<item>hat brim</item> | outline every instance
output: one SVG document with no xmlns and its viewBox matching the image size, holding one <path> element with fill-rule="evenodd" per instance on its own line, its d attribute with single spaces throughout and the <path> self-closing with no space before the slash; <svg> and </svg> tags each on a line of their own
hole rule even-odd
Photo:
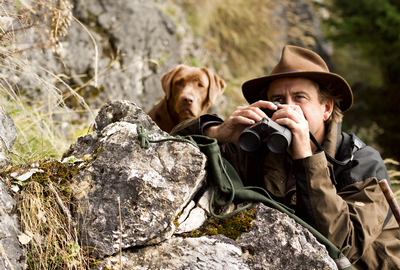
<svg viewBox="0 0 400 270">
<path fill-rule="evenodd" d="M 350 87 L 346 81 L 340 76 L 334 73 L 321 72 L 311 71 L 313 72 L 305 71 L 294 71 L 290 72 L 284 72 L 271 75 L 250 80 L 246 82 L 242 85 L 242 91 L 245 98 L 249 104 L 251 104 L 263 98 L 266 100 L 265 92 L 263 97 L 261 95 L 266 87 L 274 80 L 282 78 L 304 78 L 312 80 L 316 82 L 320 82 L 324 84 L 331 84 L 333 90 L 335 95 L 337 94 L 341 96 L 341 100 L 339 104 L 339 107 L 343 113 L 352 107 L 353 101 L 353 95 Z"/>
</svg>

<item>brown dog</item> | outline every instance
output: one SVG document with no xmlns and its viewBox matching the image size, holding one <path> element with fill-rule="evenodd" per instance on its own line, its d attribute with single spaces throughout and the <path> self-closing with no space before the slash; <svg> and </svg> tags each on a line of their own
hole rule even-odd
<svg viewBox="0 0 400 270">
<path fill-rule="evenodd" d="M 159 103 L 147 113 L 161 129 L 169 133 L 177 124 L 187 119 L 199 116 L 205 113 L 210 106 L 215 102 L 217 98 L 221 96 L 226 86 L 225 81 L 206 68 L 200 68 L 183 65 L 179 65 L 161 77 L 161 81 L 165 96 Z"/>
</svg>

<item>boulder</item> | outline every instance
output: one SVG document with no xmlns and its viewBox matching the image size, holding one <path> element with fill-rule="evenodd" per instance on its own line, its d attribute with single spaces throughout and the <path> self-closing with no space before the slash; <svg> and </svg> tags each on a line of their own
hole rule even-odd
<svg viewBox="0 0 400 270">
<path fill-rule="evenodd" d="M 145 127 L 153 126 L 140 120 L 136 123 L 124 122 L 129 118 L 124 118 L 109 124 L 102 129 L 95 129 L 94 134 L 82 136 L 67 154 L 71 157 L 89 159 L 90 161 L 74 180 L 72 188 L 75 192 L 78 205 L 79 226 L 85 238 L 84 242 L 99 254 L 112 255 L 119 251 L 120 245 L 125 248 L 155 244 L 170 238 L 176 229 L 174 221 L 177 216 L 192 199 L 205 182 L 205 167 L 206 159 L 199 149 L 189 143 L 172 141 L 168 140 L 169 135 L 159 130 L 147 136 L 152 140 L 162 140 L 158 143 L 151 143 L 147 149 L 141 147 L 141 141 L 138 135 L 138 127 L 142 122 Z M 136 111 L 132 118 L 141 119 L 148 117 L 144 112 L 136 107 L 132 102 L 115 102 L 108 103 L 100 112 L 96 122 L 98 127 L 104 126 L 102 121 L 115 120 L 123 115 L 109 113 L 119 111 L 112 106 L 119 107 L 124 104 L 126 108 L 125 112 Z M 79 142 L 85 142 L 82 146 Z"/>
</svg>

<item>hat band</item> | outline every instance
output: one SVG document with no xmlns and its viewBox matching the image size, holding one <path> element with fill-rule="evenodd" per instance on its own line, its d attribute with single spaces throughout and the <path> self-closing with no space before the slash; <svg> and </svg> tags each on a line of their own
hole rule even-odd
<svg viewBox="0 0 400 270">
<path fill-rule="evenodd" d="M 283 73 L 299 72 L 303 72 L 300 70 L 281 70 L 283 71 L 279 71 L 273 74 L 270 75 L 273 75 Z"/>
</svg>

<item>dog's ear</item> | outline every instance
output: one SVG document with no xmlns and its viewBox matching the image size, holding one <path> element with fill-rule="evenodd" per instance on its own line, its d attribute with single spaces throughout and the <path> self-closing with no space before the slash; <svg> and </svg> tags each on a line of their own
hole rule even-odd
<svg viewBox="0 0 400 270">
<path fill-rule="evenodd" d="M 184 65 L 179 65 L 177 66 L 165 74 L 161 77 L 161 81 L 162 87 L 165 93 L 165 99 L 168 101 L 171 95 L 172 83 L 174 77 L 176 73 L 184 68 Z"/>
<path fill-rule="evenodd" d="M 209 79 L 208 97 L 210 105 L 216 101 L 218 97 L 220 97 L 223 93 L 226 87 L 226 84 L 224 80 L 206 68 L 202 68 L 202 69 L 207 75 Z"/>
</svg>

